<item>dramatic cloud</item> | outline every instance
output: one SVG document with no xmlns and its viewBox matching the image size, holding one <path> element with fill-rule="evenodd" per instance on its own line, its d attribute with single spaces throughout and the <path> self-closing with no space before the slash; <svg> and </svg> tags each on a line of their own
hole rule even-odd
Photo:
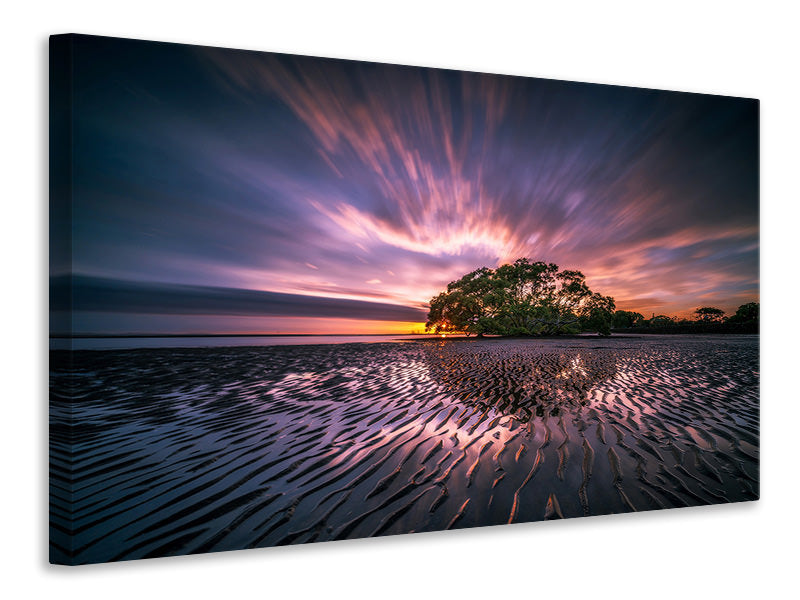
<svg viewBox="0 0 800 600">
<path fill-rule="evenodd" d="M 758 297 L 758 103 L 749 100 L 224 50 L 80 38 L 75 50 L 73 270 L 87 276 L 353 300 L 375 301 L 407 306 L 418 314 L 426 301 L 451 280 L 480 266 L 492 266 L 524 256 L 584 271 L 592 288 L 615 297 L 620 307 L 655 313 L 687 314 L 700 304 L 714 303 L 729 311 Z"/>
<path fill-rule="evenodd" d="M 270 292 L 205 286 L 145 283 L 111 279 L 80 276 L 51 277 L 51 309 L 56 310 L 69 310 L 102 312 L 148 314 L 166 314 L 311 317 L 325 317 L 352 318 L 354 314 L 366 320 L 415 322 L 425 320 L 425 314 L 422 310 L 393 304 Z"/>
</svg>

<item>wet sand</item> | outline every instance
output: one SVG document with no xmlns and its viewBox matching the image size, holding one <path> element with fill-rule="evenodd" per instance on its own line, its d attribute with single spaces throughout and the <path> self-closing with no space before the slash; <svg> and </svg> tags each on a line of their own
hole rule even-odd
<svg viewBox="0 0 800 600">
<path fill-rule="evenodd" d="M 758 336 L 650 336 L 641 339 L 485 340 L 256 347 L 82 351 L 73 353 L 51 351 L 51 561 L 79 564 L 647 510 L 758 499 L 759 483 Z"/>
</svg>

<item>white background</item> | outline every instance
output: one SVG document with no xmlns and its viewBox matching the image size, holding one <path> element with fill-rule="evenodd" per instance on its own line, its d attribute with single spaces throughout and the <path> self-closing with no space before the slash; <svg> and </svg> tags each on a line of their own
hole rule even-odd
<svg viewBox="0 0 800 600">
<path fill-rule="evenodd" d="M 310 2 L 184 2 L 141 0 L 137 2 L 8 2 L 3 9 L 2 94 L 2 302 L 2 450 L 0 544 L 3 595 L 8 598 L 117 598 L 382 597 L 541 597 L 552 594 L 569 597 L 781 597 L 795 593 L 797 516 L 797 367 L 790 336 L 796 336 L 798 286 L 796 273 L 798 204 L 798 17 L 788 9 L 752 2 L 698 3 L 551 2 L 544 6 L 498 2 Z M 47 293 L 47 35 L 72 32 L 253 49 L 761 98 L 762 150 L 762 500 L 754 503 L 398 537 L 75 568 L 47 566 L 46 378 Z"/>
</svg>

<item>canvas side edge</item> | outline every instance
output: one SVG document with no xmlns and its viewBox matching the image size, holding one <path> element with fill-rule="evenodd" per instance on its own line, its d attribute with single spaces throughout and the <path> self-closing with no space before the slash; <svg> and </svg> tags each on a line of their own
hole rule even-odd
<svg viewBox="0 0 800 600">
<path fill-rule="evenodd" d="M 53 333 L 72 335 L 72 285 L 53 287 L 52 282 L 54 276 L 65 276 L 71 282 L 72 272 L 73 103 L 73 35 L 51 35 L 49 43 L 49 267 L 51 284 L 49 288 L 49 332 L 52 337 Z M 71 460 L 73 440 L 71 404 L 61 399 L 61 420 L 67 420 L 54 427 L 53 414 L 53 389 L 49 385 L 49 488 L 50 498 L 49 521 L 49 560 L 51 564 L 74 565 L 73 512 L 73 477 Z M 53 451 L 60 444 L 62 448 L 62 460 L 57 460 Z M 63 500 L 65 511 L 56 509 L 55 500 L 59 497 Z"/>
</svg>

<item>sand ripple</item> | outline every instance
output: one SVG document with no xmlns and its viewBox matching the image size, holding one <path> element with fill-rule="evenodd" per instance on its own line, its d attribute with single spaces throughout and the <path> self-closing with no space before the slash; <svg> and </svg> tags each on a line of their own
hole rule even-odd
<svg viewBox="0 0 800 600">
<path fill-rule="evenodd" d="M 62 350 L 51 353 L 51 557 L 55 562 L 84 563 L 257 547 L 748 500 L 758 498 L 758 337 L 728 337 L 586 340 L 502 340 L 197 349 L 159 349 L 75 352 L 72 365 Z"/>
</svg>

